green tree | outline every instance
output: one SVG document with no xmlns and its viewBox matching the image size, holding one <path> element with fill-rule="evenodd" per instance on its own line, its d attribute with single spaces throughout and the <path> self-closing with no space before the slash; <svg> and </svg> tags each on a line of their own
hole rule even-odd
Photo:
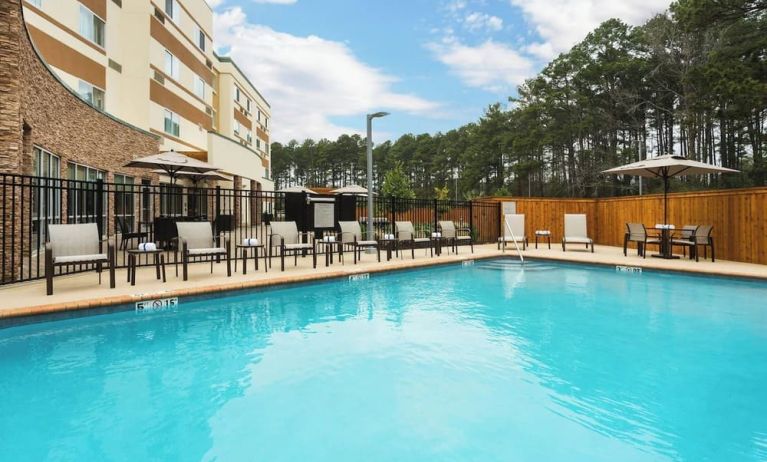
<svg viewBox="0 0 767 462">
<path fill-rule="evenodd" d="M 388 197 L 393 197 L 407 199 L 411 199 L 415 197 L 415 193 L 407 176 L 404 171 L 402 162 L 396 161 L 394 165 L 384 176 L 383 183 L 381 189 L 381 194 Z"/>
</svg>

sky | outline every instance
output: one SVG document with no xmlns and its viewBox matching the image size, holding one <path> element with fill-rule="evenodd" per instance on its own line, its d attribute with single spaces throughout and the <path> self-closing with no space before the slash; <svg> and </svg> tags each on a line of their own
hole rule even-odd
<svg viewBox="0 0 767 462">
<path fill-rule="evenodd" d="M 635 26 L 667 8 L 670 0 L 207 0 L 214 11 L 214 43 L 219 54 L 231 56 L 270 104 L 272 140 L 285 143 L 293 139 L 335 139 L 341 134 L 365 133 L 365 114 L 386 110 L 391 115 L 374 121 L 374 142 L 394 140 L 404 134 L 445 132 L 478 119 L 489 105 L 498 102 L 507 105 L 509 96 L 515 95 L 517 86 L 540 71 L 551 59 L 572 47 L 603 21 L 615 17 Z"/>
</svg>

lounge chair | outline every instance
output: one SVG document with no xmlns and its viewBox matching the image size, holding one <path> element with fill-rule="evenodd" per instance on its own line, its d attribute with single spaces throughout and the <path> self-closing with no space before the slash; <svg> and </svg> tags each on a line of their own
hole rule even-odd
<svg viewBox="0 0 767 462">
<path fill-rule="evenodd" d="M 456 227 L 453 221 L 438 221 L 438 229 L 441 234 L 441 237 L 446 240 L 449 245 L 452 245 L 454 251 L 457 255 L 459 243 L 466 243 L 471 246 L 471 251 L 473 254 L 473 239 L 471 235 L 471 229 L 467 227 L 459 228 Z"/>
<path fill-rule="evenodd" d="M 661 243 L 660 239 L 648 236 L 647 230 L 643 223 L 627 223 L 624 238 L 623 251 L 625 256 L 627 256 L 628 242 L 636 242 L 637 244 L 638 255 L 642 256 L 646 259 L 646 249 L 648 244 L 653 245 L 657 245 L 660 247 Z"/>
<path fill-rule="evenodd" d="M 564 214 L 564 233 L 562 241 L 562 245 L 563 251 L 566 251 L 566 244 L 585 244 L 586 248 L 591 247 L 591 252 L 594 252 L 593 240 L 588 237 L 587 228 L 587 219 L 585 214 Z"/>
<path fill-rule="evenodd" d="M 691 259 L 694 253 L 696 261 L 699 261 L 699 254 L 698 247 L 703 246 L 705 260 L 707 257 L 707 250 L 710 246 L 712 257 L 712 262 L 715 262 L 715 254 L 713 237 L 711 235 L 713 229 L 713 225 L 700 225 L 695 228 L 687 243 L 683 238 L 672 240 L 672 245 L 679 245 L 688 246 L 691 248 L 690 255 Z"/>
<path fill-rule="evenodd" d="M 690 258 L 694 257 L 693 241 L 692 238 L 695 232 L 698 227 L 697 225 L 686 225 L 682 227 L 682 228 L 679 236 L 671 240 L 672 250 L 674 246 L 682 247 L 684 257 L 688 256 L 687 255 L 687 249 L 690 248 Z"/>
<path fill-rule="evenodd" d="M 523 250 L 525 250 L 528 243 L 528 239 L 525 233 L 525 214 L 504 214 L 503 232 L 503 236 L 498 238 L 498 249 L 500 250 L 502 246 L 504 251 L 508 243 L 513 243 L 522 244 Z"/>
<path fill-rule="evenodd" d="M 313 235 L 310 233 L 298 233 L 296 222 L 272 221 L 270 225 L 269 244 L 269 265 L 271 268 L 271 261 L 274 249 L 279 249 L 281 261 L 281 270 L 285 271 L 285 255 L 294 254 L 294 265 L 297 265 L 297 260 L 298 254 L 311 253 L 313 258 L 313 268 L 316 268 L 316 248 Z M 302 242 L 302 236 L 306 236 L 307 243 Z"/>
<path fill-rule="evenodd" d="M 147 232 L 135 231 L 132 230 L 132 223 L 129 223 L 126 217 L 116 217 L 115 220 L 121 236 L 120 249 L 126 249 L 129 242 L 134 239 L 137 239 L 137 244 L 142 242 L 147 239 L 148 234 Z M 139 227 L 140 229 L 140 222 Z"/>
<path fill-rule="evenodd" d="M 395 221 L 395 236 L 398 252 L 399 249 L 410 248 L 412 258 L 415 259 L 415 248 L 418 247 L 428 248 L 432 257 L 434 252 L 433 241 L 428 237 L 418 237 L 414 229 L 412 222 L 408 221 Z"/>
<path fill-rule="evenodd" d="M 101 282 L 102 267 L 105 262 L 108 266 L 110 273 L 110 288 L 115 288 L 115 244 L 107 239 L 107 253 L 102 253 L 104 240 L 100 240 L 97 223 L 86 223 L 82 224 L 48 224 L 48 241 L 45 246 L 45 264 L 46 286 L 47 295 L 53 295 L 53 281 L 55 266 L 95 264 L 99 277 L 99 285 Z"/>
<path fill-rule="evenodd" d="M 363 249 L 370 248 L 375 248 L 377 253 L 378 260 L 380 263 L 380 250 L 378 241 L 374 240 L 363 240 L 361 227 L 358 221 L 339 221 L 339 226 L 341 231 L 340 236 L 342 246 L 350 247 L 354 254 L 354 264 L 356 264 L 358 259 L 361 259 L 361 253 Z"/>
<path fill-rule="evenodd" d="M 216 237 L 213 236 L 212 225 L 208 222 L 176 222 L 176 226 L 178 234 L 178 248 L 181 252 L 184 282 L 188 279 L 188 266 L 190 258 L 207 256 L 211 257 L 215 256 L 218 262 L 222 256 L 226 258 L 227 269 L 227 276 L 231 277 L 231 269 L 230 246 L 229 240 L 222 234 Z M 211 274 L 213 271 L 213 261 L 211 258 Z"/>
</svg>

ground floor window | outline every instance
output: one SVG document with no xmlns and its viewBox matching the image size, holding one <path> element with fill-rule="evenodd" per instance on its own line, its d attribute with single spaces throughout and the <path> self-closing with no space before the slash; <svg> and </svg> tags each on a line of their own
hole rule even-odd
<svg viewBox="0 0 767 462">
<path fill-rule="evenodd" d="M 160 210 L 161 216 L 181 216 L 183 213 L 183 188 L 177 185 L 165 184 L 160 184 Z"/>
<path fill-rule="evenodd" d="M 116 220 L 123 222 L 126 231 L 129 232 L 136 230 L 138 225 L 134 223 L 135 213 L 135 197 L 138 190 L 134 188 L 135 181 L 133 177 L 120 174 L 114 174 L 114 207 Z M 118 226 L 118 231 L 123 231 L 121 226 Z"/>
<path fill-rule="evenodd" d="M 35 146 L 33 150 L 33 171 L 36 178 L 32 179 L 33 185 L 31 192 L 32 205 L 33 235 L 36 247 L 40 246 L 45 242 L 46 224 L 51 223 L 59 223 L 61 216 L 61 201 L 60 158 L 45 149 Z"/>
<path fill-rule="evenodd" d="M 102 194 L 98 196 L 98 180 L 105 180 L 106 172 L 90 167 L 69 162 L 68 175 L 67 212 L 67 219 L 69 223 L 85 223 L 96 222 L 99 215 L 99 204 L 101 204 L 101 221 L 100 225 L 103 233 L 108 207 L 108 197 L 105 187 Z"/>
</svg>

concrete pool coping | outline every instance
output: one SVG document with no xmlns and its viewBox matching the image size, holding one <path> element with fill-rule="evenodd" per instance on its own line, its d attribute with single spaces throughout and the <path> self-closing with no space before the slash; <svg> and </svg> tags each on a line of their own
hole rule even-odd
<svg viewBox="0 0 767 462">
<path fill-rule="evenodd" d="M 108 283 L 92 288 L 97 276 L 92 272 L 56 277 L 54 281 L 54 296 L 45 296 L 45 282 L 41 280 L 0 287 L 0 299 L 5 301 L 0 309 L 0 319 L 25 318 L 108 307 L 131 305 L 137 302 L 165 298 L 198 296 L 216 293 L 294 284 L 349 277 L 355 274 L 388 272 L 502 257 L 516 258 L 516 250 L 498 251 L 494 244 L 476 246 L 474 255 L 466 248 L 461 248 L 459 255 L 449 254 L 431 258 L 419 250 L 415 260 L 393 258 L 388 263 L 383 252 L 381 264 L 372 256 L 366 254 L 360 264 L 353 265 L 348 262 L 342 266 L 338 262 L 326 268 L 322 257 L 318 257 L 317 269 L 312 269 L 310 258 L 299 259 L 298 265 L 294 267 L 290 259 L 286 259 L 286 272 L 279 272 L 278 263 L 266 274 L 262 268 L 256 273 L 251 260 L 249 274 L 233 273 L 231 279 L 225 276 L 225 265 L 217 265 L 214 275 L 208 274 L 209 264 L 201 263 L 190 266 L 190 280 L 185 282 L 174 276 L 174 265 L 168 265 L 168 282 L 164 284 L 154 279 L 154 267 L 144 267 L 138 270 L 136 287 L 125 283 L 126 269 L 117 270 L 117 289 L 108 289 Z M 638 257 L 633 249 L 627 258 L 623 256 L 622 248 L 597 246 L 594 253 L 577 250 L 562 252 L 560 247 L 553 245 L 550 250 L 544 246 L 530 247 L 524 252 L 524 257 L 534 261 L 552 261 L 604 266 L 630 266 L 650 270 L 767 281 L 767 265 L 725 261 L 668 260 Z"/>
</svg>

